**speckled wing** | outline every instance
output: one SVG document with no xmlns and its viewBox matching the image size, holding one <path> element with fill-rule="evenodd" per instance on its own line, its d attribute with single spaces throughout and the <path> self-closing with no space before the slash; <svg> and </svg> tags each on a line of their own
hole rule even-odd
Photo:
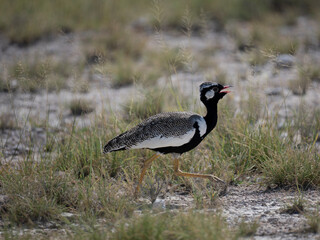
<svg viewBox="0 0 320 240">
<path fill-rule="evenodd" d="M 195 134 L 196 131 L 195 124 L 199 129 L 201 137 L 206 131 L 206 123 L 202 116 L 188 112 L 173 112 L 171 113 L 161 113 L 153 116 L 145 120 L 135 127 L 125 132 L 111 140 L 104 146 L 104 153 L 121 150 L 130 149 L 148 148 L 151 149 L 173 146 L 181 146 L 184 144 L 189 142 Z"/>
</svg>

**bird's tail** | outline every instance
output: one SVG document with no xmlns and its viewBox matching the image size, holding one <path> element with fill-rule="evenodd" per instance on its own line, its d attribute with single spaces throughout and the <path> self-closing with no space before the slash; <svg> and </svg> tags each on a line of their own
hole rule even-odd
<svg viewBox="0 0 320 240">
<path fill-rule="evenodd" d="M 104 146 L 103 153 L 107 153 L 115 151 L 125 150 L 126 148 L 120 136 L 116 137 L 111 140 Z"/>
</svg>

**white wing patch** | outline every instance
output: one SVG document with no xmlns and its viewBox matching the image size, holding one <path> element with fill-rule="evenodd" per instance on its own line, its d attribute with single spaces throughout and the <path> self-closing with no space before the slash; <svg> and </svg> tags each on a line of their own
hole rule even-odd
<svg viewBox="0 0 320 240">
<path fill-rule="evenodd" d="M 207 125 L 205 119 L 202 117 L 200 117 L 200 118 L 196 120 L 199 126 L 200 136 L 201 137 L 205 134 L 207 129 Z"/>
<path fill-rule="evenodd" d="M 214 97 L 215 96 L 215 92 L 212 90 L 208 91 L 207 91 L 205 95 L 206 99 L 208 100 Z"/>
<path fill-rule="evenodd" d="M 139 143 L 131 147 L 131 149 L 135 149 L 146 148 L 153 149 L 157 148 L 168 147 L 181 146 L 187 143 L 191 140 L 195 133 L 196 129 L 192 129 L 192 130 L 179 137 L 177 136 L 168 137 L 160 136 L 154 137 L 152 138 Z"/>
</svg>

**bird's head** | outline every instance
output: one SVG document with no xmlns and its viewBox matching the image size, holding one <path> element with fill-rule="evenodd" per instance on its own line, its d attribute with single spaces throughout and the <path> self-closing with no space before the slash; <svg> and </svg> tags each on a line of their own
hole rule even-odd
<svg viewBox="0 0 320 240">
<path fill-rule="evenodd" d="M 200 85 L 200 98 L 202 102 L 206 105 L 208 103 L 216 103 L 221 99 L 228 93 L 231 92 L 227 89 L 231 87 L 231 86 L 226 85 L 226 86 L 221 85 L 221 84 L 210 82 L 205 82 Z"/>
</svg>

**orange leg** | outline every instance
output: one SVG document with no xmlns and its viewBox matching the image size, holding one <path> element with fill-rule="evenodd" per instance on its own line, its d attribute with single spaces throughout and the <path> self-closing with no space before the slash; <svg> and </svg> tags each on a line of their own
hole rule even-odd
<svg viewBox="0 0 320 240">
<path fill-rule="evenodd" d="M 223 183 L 225 186 L 225 182 L 219 178 L 213 175 L 207 174 L 200 174 L 190 173 L 182 172 L 179 168 L 179 161 L 178 159 L 174 159 L 174 173 L 178 176 L 192 177 L 196 177 L 205 178 L 213 180 L 217 182 Z"/>
<path fill-rule="evenodd" d="M 140 185 L 141 185 L 146 172 L 147 168 L 149 168 L 152 162 L 160 156 L 161 155 L 155 154 L 153 156 L 144 162 L 144 166 L 143 167 L 140 175 L 138 184 L 136 188 L 135 195 L 137 197 L 140 190 Z"/>
</svg>

